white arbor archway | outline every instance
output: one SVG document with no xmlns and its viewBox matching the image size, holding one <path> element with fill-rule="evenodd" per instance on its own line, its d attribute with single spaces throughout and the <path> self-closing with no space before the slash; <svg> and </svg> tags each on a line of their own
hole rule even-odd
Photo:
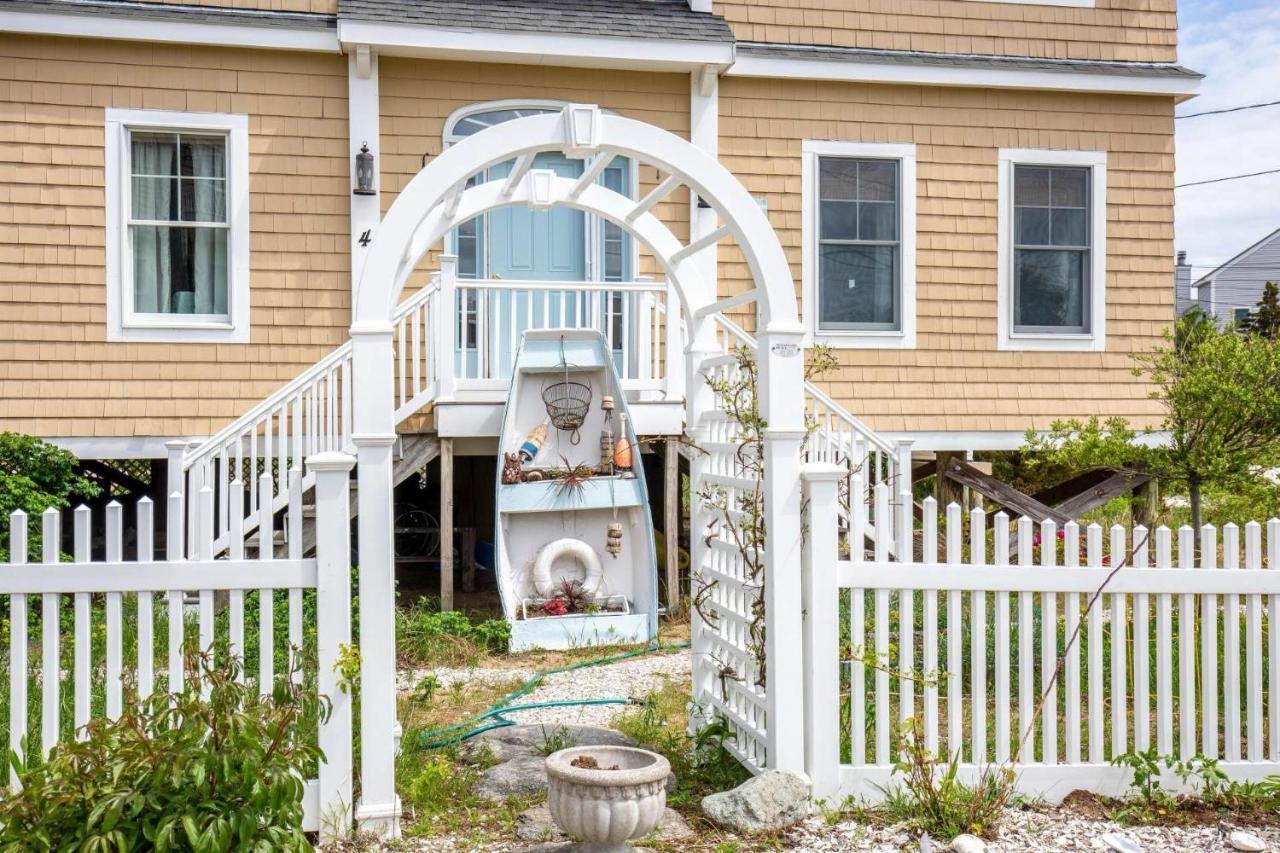
<svg viewBox="0 0 1280 853">
<path fill-rule="evenodd" d="M 392 504 L 392 445 L 395 440 L 391 317 L 408 278 L 425 253 L 458 224 L 501 206 L 526 205 L 537 210 L 566 205 L 593 213 L 623 228 L 651 252 L 676 292 L 686 333 L 686 424 L 697 442 L 701 413 L 711 407 L 701 370 L 704 361 L 720 355 L 710 319 L 729 308 L 755 302 L 759 334 L 759 410 L 767 422 L 764 500 L 769 543 L 765 557 L 766 660 L 786 663 L 769 666 L 767 725 L 758 727 L 769 767 L 803 770 L 802 683 L 800 616 L 800 502 L 799 451 L 804 432 L 802 340 L 793 282 L 782 248 L 767 219 L 739 181 L 725 167 L 692 144 L 656 126 L 603 112 L 593 105 L 568 105 L 559 113 L 519 118 L 488 129 L 451 146 L 422 169 L 399 194 L 373 237 L 353 306 L 354 442 L 358 448 L 360 604 L 362 671 L 362 800 L 356 815 L 366 825 L 393 827 L 398 810 L 393 781 L 394 678 Z M 684 244 L 652 212 L 654 205 L 684 185 L 714 212 L 719 224 Z M 723 300 L 698 261 L 698 254 L 731 235 L 740 248 L 755 286 Z M 595 183 L 602 170 L 618 155 L 657 169 L 663 180 L 638 202 Z M 537 153 L 555 151 L 586 160 L 581 178 L 567 178 L 531 167 Z M 468 179 L 495 164 L 515 160 L 507 177 L 467 188 Z M 703 462 L 691 463 L 696 487 Z M 675 317 L 668 317 L 668 334 L 676 334 Z"/>
</svg>

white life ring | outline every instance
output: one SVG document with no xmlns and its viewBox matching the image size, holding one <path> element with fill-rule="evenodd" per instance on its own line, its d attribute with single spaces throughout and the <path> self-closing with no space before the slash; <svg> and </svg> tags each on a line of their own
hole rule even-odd
<svg viewBox="0 0 1280 853">
<path fill-rule="evenodd" d="M 534 563 L 531 575 L 531 582 L 538 595 L 548 599 L 554 597 L 556 589 L 551 580 L 551 568 L 558 557 L 572 557 L 583 567 L 582 588 L 584 593 L 589 596 L 594 596 L 598 590 L 603 577 L 603 567 L 599 556 L 591 546 L 582 540 L 571 538 L 562 538 L 544 545 L 539 551 Z"/>
</svg>

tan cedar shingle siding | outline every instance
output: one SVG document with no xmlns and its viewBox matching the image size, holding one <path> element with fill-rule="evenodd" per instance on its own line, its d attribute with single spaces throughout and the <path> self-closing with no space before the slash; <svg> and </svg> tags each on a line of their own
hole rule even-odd
<svg viewBox="0 0 1280 853">
<path fill-rule="evenodd" d="M 207 435 L 222 427 L 347 338 L 350 300 L 346 61 L 344 57 L 3 36 L 0 40 L 0 427 L 49 436 Z M 248 346 L 106 343 L 103 137 L 106 106 L 243 113 L 250 115 L 252 343 Z M 383 159 L 386 205 L 421 165 L 423 154 L 439 154 L 445 117 L 464 104 L 513 97 L 593 101 L 688 136 L 688 80 L 685 76 L 496 65 L 482 66 L 386 59 L 382 62 Z M 680 192 L 657 210 L 681 236 L 687 234 L 687 193 Z M 646 187 L 654 182 L 650 169 L 640 175 Z"/>
<path fill-rule="evenodd" d="M 382 182 L 384 211 L 394 200 L 396 194 L 421 168 L 424 156 L 433 157 L 442 151 L 444 126 L 450 114 L 463 107 L 496 100 L 527 99 L 590 103 L 663 128 L 687 139 L 689 131 L 689 80 L 686 75 L 493 64 L 486 65 L 385 58 L 380 59 Z M 688 192 L 680 189 L 653 211 L 681 238 L 687 237 Z M 642 167 L 639 177 L 642 193 L 656 184 L 655 169 Z M 656 274 L 652 259 L 641 255 L 641 273 Z M 423 270 L 436 268 L 434 255 L 423 262 Z"/>
<path fill-rule="evenodd" d="M 1172 318 L 1173 108 L 1172 99 L 726 79 L 721 81 L 720 159 L 755 195 L 767 198 L 770 219 L 786 248 L 798 286 L 801 272 L 801 145 L 803 139 L 916 143 L 918 161 L 918 346 L 916 350 L 839 350 L 841 368 L 824 383 L 832 394 L 875 429 L 924 431 L 1017 430 L 1046 427 L 1053 418 L 1092 414 L 1129 416 L 1146 423 L 1159 414 L 1144 385 L 1131 374 L 1130 352 L 1153 347 Z M 996 350 L 997 150 L 1004 147 L 1108 151 L 1107 351 L 1102 353 L 1002 352 Z M 747 272 L 735 248 L 721 250 L 721 288 L 733 291 L 746 287 Z"/>
<path fill-rule="evenodd" d="M 54 436 L 204 435 L 221 427 L 346 338 L 349 321 L 349 222 L 345 61 L 344 57 L 23 37 L 0 37 L 0 427 Z M 252 345 L 107 344 L 105 304 L 104 107 L 247 113 L 250 139 Z"/>
<path fill-rule="evenodd" d="M 1169 62 L 1176 61 L 1176 0 L 1096 0 L 1095 8 L 962 0 L 731 0 L 715 0 L 714 10 L 726 18 L 739 40 L 795 44 L 1076 59 Z"/>
</svg>

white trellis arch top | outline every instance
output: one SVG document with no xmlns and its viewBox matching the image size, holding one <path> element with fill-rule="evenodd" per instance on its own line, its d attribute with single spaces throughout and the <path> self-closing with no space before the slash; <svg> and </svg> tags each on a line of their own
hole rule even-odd
<svg viewBox="0 0 1280 853">
<path fill-rule="evenodd" d="M 569 104 L 561 112 L 518 118 L 479 132 L 444 151 L 414 177 L 396 199 L 376 234 L 355 295 L 353 329 L 369 331 L 387 326 L 407 277 L 427 250 L 459 224 L 495 208 L 512 205 L 548 208 L 560 205 L 580 208 L 617 224 L 649 248 L 673 284 L 688 317 L 699 319 L 729 307 L 756 301 L 762 329 L 785 333 L 799 330 L 793 282 L 783 251 L 766 217 L 736 178 L 723 165 L 689 142 L 658 127 L 600 110 L 596 105 Z M 755 284 L 754 290 L 717 302 L 713 283 L 700 282 L 692 256 L 731 235 L 740 246 Z M 681 185 L 687 186 L 714 210 L 722 226 L 684 245 L 650 211 Z M 667 177 L 638 203 L 595 183 L 602 170 L 618 155 L 655 167 Z M 531 169 L 536 153 L 553 150 L 589 161 L 580 178 L 562 178 L 547 170 Z M 516 164 L 504 179 L 466 188 L 467 179 L 495 164 L 514 159 Z"/>
</svg>

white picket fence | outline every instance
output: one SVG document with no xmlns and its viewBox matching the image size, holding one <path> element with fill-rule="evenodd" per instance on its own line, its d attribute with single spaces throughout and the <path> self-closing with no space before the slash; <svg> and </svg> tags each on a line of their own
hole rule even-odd
<svg viewBox="0 0 1280 853">
<path fill-rule="evenodd" d="M 41 562 L 29 562 L 30 520 L 21 510 L 12 514 L 9 531 L 10 561 L 0 565 L 0 597 L 8 601 L 10 636 L 8 651 L 8 744 L 17 753 L 36 747 L 47 753 L 62 739 L 77 735 L 92 716 L 118 717 L 129 699 L 182 689 L 184 656 L 193 646 L 204 653 L 225 640 L 227 654 L 246 658 L 245 606 L 256 604 L 259 616 L 256 660 L 245 660 L 242 675 L 266 694 L 280 677 L 306 678 L 332 703 L 332 713 L 319 723 L 318 742 L 325 755 L 317 777 L 305 783 L 305 829 L 334 835 L 348 828 L 352 803 L 352 718 L 349 694 L 340 688 L 336 666 L 342 645 L 351 643 L 349 476 L 355 459 L 339 453 L 324 453 L 306 460 L 316 479 L 317 557 L 274 559 L 270 547 L 256 560 L 243 559 L 243 537 L 232 537 L 232 557 L 214 560 L 214 489 L 205 485 L 196 502 L 193 559 L 183 560 L 183 524 L 169 524 L 165 553 L 177 558 L 156 561 L 154 505 L 145 497 L 136 503 L 136 540 L 125 543 L 120 503 L 106 505 L 101 540 L 95 540 L 89 507 L 74 509 L 72 562 L 62 562 L 61 512 L 49 508 L 40 519 Z M 306 633 L 315 635 L 314 674 L 299 670 L 309 656 L 295 661 L 293 650 L 304 648 Z M 276 592 L 288 598 L 286 625 L 276 624 Z M 242 506 L 244 486 L 237 480 L 230 486 L 232 507 Z M 304 596 L 315 595 L 314 623 L 305 624 Z M 169 498 L 170 518 L 183 519 L 181 495 Z M 64 614 L 73 611 L 71 631 L 64 630 Z M 67 672 L 65 647 L 70 646 L 72 665 Z M 277 666 L 277 656 L 292 661 L 289 667 Z M 271 516 L 263 513 L 264 529 L 271 530 Z M 137 654 L 125 657 L 126 642 Z M 127 544 L 134 558 L 124 559 Z M 92 560 L 96 549 L 105 559 Z M 220 624 L 226 636 L 215 635 Z"/>
<path fill-rule="evenodd" d="M 927 747 L 940 756 L 957 758 L 964 777 L 1004 764 L 1017 769 L 1019 790 L 1055 801 L 1076 788 L 1117 795 L 1129 786 L 1131 772 L 1110 762 L 1118 756 L 1155 747 L 1160 756 L 1213 758 L 1232 779 L 1251 780 L 1280 772 L 1280 548 L 1280 522 L 1248 523 L 1241 532 L 1235 525 L 1203 527 L 1199 552 L 1190 526 L 1175 531 L 1054 525 L 996 515 L 989 530 L 985 512 L 950 506 L 941 520 L 934 500 L 926 499 L 919 531 L 910 514 L 899 514 L 894 538 L 909 559 L 891 559 L 888 537 L 878 536 L 868 559 L 859 501 L 846 536 L 836 524 L 837 482 L 848 473 L 834 466 L 814 465 L 805 470 L 806 535 L 803 577 L 806 684 L 806 767 L 818 798 L 878 797 L 891 781 L 897 731 L 908 718 L 920 724 Z M 881 512 L 891 503 L 887 484 L 872 490 Z M 1181 780 L 1167 773 L 1165 783 L 1177 788 Z"/>
</svg>

